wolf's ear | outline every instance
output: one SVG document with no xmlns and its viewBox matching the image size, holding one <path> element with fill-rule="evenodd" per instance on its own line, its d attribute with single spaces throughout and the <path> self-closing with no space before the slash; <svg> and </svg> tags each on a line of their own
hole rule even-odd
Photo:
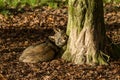
<svg viewBox="0 0 120 80">
<path fill-rule="evenodd" d="M 55 37 L 53 36 L 49 36 L 49 38 L 48 36 L 49 40 L 55 42 Z"/>
</svg>

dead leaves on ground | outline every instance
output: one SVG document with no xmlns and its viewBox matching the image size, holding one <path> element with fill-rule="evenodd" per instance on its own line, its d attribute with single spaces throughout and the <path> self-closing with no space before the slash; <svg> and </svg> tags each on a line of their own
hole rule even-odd
<svg viewBox="0 0 120 80">
<path fill-rule="evenodd" d="M 0 14 L 0 72 L 3 76 L 9 80 L 30 80 L 28 79 L 37 80 L 78 80 L 80 79 L 85 80 L 89 79 L 94 80 L 94 79 L 99 80 L 119 80 L 120 78 L 120 65 L 119 60 L 117 61 L 111 62 L 109 66 L 100 66 L 94 67 L 86 65 L 76 65 L 72 63 L 70 63 L 60 59 L 54 60 L 50 62 L 45 62 L 36 64 L 22 63 L 18 61 L 18 59 L 23 50 L 27 47 L 38 42 L 41 42 L 45 40 L 48 35 L 52 35 L 52 28 L 57 27 L 62 28 L 66 26 L 67 22 L 67 8 L 57 9 L 52 9 L 45 7 L 37 9 L 36 9 L 33 11 L 27 11 L 23 13 L 20 13 L 9 16 L 11 17 L 6 17 Z M 111 12 L 107 11 L 109 12 L 105 14 L 105 20 L 107 24 L 106 29 L 107 27 L 107 35 L 111 38 L 116 42 L 120 42 L 120 26 L 119 22 L 120 16 L 119 11 L 117 12 Z"/>
</svg>

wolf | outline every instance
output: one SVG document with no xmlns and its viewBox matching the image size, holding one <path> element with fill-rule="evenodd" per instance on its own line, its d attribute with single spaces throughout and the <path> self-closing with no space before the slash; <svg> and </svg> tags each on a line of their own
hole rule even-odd
<svg viewBox="0 0 120 80">
<path fill-rule="evenodd" d="M 34 45 L 30 46 L 24 50 L 22 54 L 19 58 L 20 63 L 21 62 L 34 63 L 40 62 L 49 61 L 55 58 L 55 55 L 60 52 L 61 52 L 62 48 L 67 42 L 68 37 L 65 32 L 64 30 L 61 30 L 57 28 L 58 29 L 54 29 L 55 34 L 52 36 L 48 36 L 48 40 L 44 42 Z"/>
</svg>

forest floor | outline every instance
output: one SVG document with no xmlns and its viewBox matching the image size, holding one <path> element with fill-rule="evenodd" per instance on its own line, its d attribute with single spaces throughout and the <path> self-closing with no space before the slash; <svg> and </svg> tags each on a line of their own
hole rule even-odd
<svg viewBox="0 0 120 80">
<path fill-rule="evenodd" d="M 53 34 L 53 28 L 59 27 L 57 28 L 65 29 L 67 24 L 67 17 L 68 19 L 67 12 L 67 7 L 65 7 L 58 9 L 52 9 L 48 7 L 43 7 L 41 8 L 37 8 L 33 10 L 29 9 L 26 8 L 24 12 L 14 12 L 14 15 L 10 15 L 9 17 L 6 17 L 1 14 L 0 15 L 0 74 L 1 74 L 8 80 L 120 80 L 120 59 L 115 61 L 116 60 L 110 60 L 110 65 L 108 66 L 98 66 L 94 67 L 87 65 L 78 65 L 68 62 L 65 61 L 61 59 L 55 59 L 51 61 L 47 62 L 41 62 L 33 64 L 29 63 L 23 63 L 18 60 L 24 49 L 28 47 L 29 46 L 47 39 L 47 35 L 48 36 Z M 104 15 L 106 27 L 106 34 L 112 39 L 112 43 L 114 43 L 120 45 L 120 4 L 115 5 L 107 4 L 106 4 L 104 9 L 105 13 Z"/>
</svg>

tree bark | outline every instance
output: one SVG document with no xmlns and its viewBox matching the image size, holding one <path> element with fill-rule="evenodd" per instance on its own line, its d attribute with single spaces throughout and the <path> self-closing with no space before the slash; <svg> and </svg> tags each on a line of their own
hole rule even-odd
<svg viewBox="0 0 120 80">
<path fill-rule="evenodd" d="M 68 10 L 68 19 L 67 32 L 66 32 L 69 37 L 68 41 L 67 48 L 62 57 L 64 59 L 68 61 L 71 61 L 77 64 L 92 64 L 90 65 L 97 64 L 101 64 L 99 65 L 107 64 L 107 60 L 102 56 L 109 57 L 103 53 L 105 37 L 105 28 L 104 24 L 103 9 L 103 4 L 102 0 L 69 0 L 68 5 L 69 3 Z"/>
</svg>

